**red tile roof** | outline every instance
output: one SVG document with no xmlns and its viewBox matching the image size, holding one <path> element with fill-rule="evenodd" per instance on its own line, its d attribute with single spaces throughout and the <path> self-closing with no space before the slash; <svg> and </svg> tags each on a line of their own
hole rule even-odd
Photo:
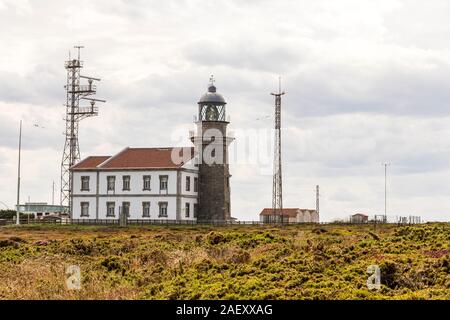
<svg viewBox="0 0 450 320">
<path fill-rule="evenodd" d="M 99 165 L 111 157 L 109 156 L 92 156 L 85 158 L 85 159 L 71 167 L 71 169 L 94 169 Z"/>
<path fill-rule="evenodd" d="M 282 214 L 283 216 L 296 217 L 299 210 L 300 211 L 306 211 L 313 212 L 316 210 L 312 209 L 308 209 L 292 208 L 283 208 L 282 210 Z M 260 215 L 264 216 L 268 216 L 273 214 L 273 209 L 271 208 L 265 208 L 261 211 Z"/>
<path fill-rule="evenodd" d="M 353 216 L 357 216 L 368 217 L 368 215 L 366 214 L 361 213 L 357 213 L 352 215 Z"/>
<path fill-rule="evenodd" d="M 176 148 L 170 147 L 168 148 L 126 148 L 114 156 L 110 157 L 90 157 L 71 168 L 74 169 L 85 169 L 89 168 L 106 169 L 130 169 L 173 168 L 179 168 L 194 157 L 194 148 L 190 147 L 184 148 Z M 91 158 L 106 158 L 102 161 L 98 161 L 96 164 L 94 161 L 87 161 Z M 84 166 L 83 162 L 89 162 L 90 166 Z"/>
</svg>

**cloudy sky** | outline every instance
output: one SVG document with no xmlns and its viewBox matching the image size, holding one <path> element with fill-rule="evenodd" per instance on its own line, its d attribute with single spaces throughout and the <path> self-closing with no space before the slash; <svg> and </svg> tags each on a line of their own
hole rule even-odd
<svg viewBox="0 0 450 320">
<path fill-rule="evenodd" d="M 354 212 L 384 213 L 384 169 L 380 163 L 388 161 L 388 215 L 421 215 L 424 220 L 449 220 L 450 207 L 450 0 L 398 0 L 240 1 L 226 0 L 204 1 L 150 1 L 146 0 L 64 1 L 0 0 L 0 208 L 14 205 L 16 194 L 18 130 L 20 118 L 24 123 L 23 134 L 22 200 L 51 202 L 53 180 L 59 187 L 64 125 L 65 77 L 64 62 L 74 45 L 83 44 L 84 74 L 101 77 L 97 96 L 108 101 L 101 107 L 100 116 L 84 120 L 80 126 L 80 147 L 82 155 L 112 155 L 127 146 L 142 147 L 189 145 L 188 131 L 192 129 L 198 99 L 206 89 L 210 75 L 214 74 L 218 90 L 226 98 L 231 131 L 235 131 L 238 144 L 240 134 L 258 131 L 257 140 L 273 125 L 273 98 L 269 92 L 276 90 L 279 74 L 283 80 L 283 143 L 284 207 L 315 207 L 315 184 L 321 187 L 321 219 L 325 221 L 347 217 Z M 232 215 L 240 219 L 257 219 L 260 208 L 271 206 L 272 179 L 270 161 L 241 161 L 232 165 Z"/>
</svg>

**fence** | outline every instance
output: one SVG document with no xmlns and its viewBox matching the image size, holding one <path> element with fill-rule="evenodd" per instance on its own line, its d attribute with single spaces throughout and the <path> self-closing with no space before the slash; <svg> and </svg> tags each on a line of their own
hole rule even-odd
<svg viewBox="0 0 450 320">
<path fill-rule="evenodd" d="M 277 224 L 281 223 L 265 223 L 258 221 L 213 221 L 215 220 L 210 221 L 182 220 L 177 220 L 145 219 L 127 219 L 127 225 L 258 225 Z M 119 225 L 119 219 L 72 219 L 70 224 L 95 225 Z M 299 224 L 297 223 L 284 223 L 287 224 Z"/>
<path fill-rule="evenodd" d="M 393 223 L 376 221 L 372 220 L 364 223 L 347 221 L 321 222 L 316 223 L 294 222 L 272 222 L 250 221 L 214 221 L 216 220 L 209 221 L 181 220 L 142 219 L 127 219 L 127 225 L 192 225 L 208 225 L 212 226 L 227 225 L 296 225 L 324 225 L 328 224 L 357 225 L 368 225 L 397 224 L 414 224 L 421 223 L 416 220 L 410 219 L 407 221 L 398 221 Z M 60 219 L 21 219 L 19 223 L 23 225 L 32 224 L 61 225 L 119 225 L 119 219 L 76 219 L 62 218 Z M 16 224 L 16 220 L 10 219 L 0 219 L 0 225 L 11 225 Z"/>
<path fill-rule="evenodd" d="M 58 225 L 65 224 L 70 224 L 70 222 L 66 220 L 60 219 L 55 219 L 49 220 L 51 219 L 46 220 L 42 219 L 20 219 L 20 223 L 21 225 L 32 224 L 54 224 Z M 0 219 L 0 225 L 12 225 L 16 224 L 16 220 L 14 219 Z"/>
<path fill-rule="evenodd" d="M 280 224 L 287 225 L 307 224 L 308 223 L 288 222 L 276 222 L 246 221 L 222 221 L 214 220 L 210 221 L 182 220 L 172 220 L 150 219 L 127 219 L 127 225 L 282 225 Z M 62 219 L 53 219 L 49 220 L 43 219 L 20 219 L 20 225 L 35 224 L 65 225 L 120 225 L 119 219 L 72 219 L 64 218 Z M 16 224 L 16 220 L 3 220 L 3 224 L 10 225 Z M 309 223 L 312 224 L 320 224 L 318 223 Z"/>
</svg>

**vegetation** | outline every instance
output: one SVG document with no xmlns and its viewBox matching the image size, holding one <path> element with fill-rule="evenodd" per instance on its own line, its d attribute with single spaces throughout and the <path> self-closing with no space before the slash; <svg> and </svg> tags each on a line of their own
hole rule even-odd
<svg viewBox="0 0 450 320">
<path fill-rule="evenodd" d="M 0 210 L 0 219 L 6 219 L 10 220 L 16 217 L 16 210 L 12 210 L 8 209 L 9 210 Z M 20 219 L 27 219 L 29 215 L 30 218 L 34 218 L 34 215 L 32 214 L 28 214 L 20 212 L 19 215 Z"/>
<path fill-rule="evenodd" d="M 34 225 L 17 227 L 13 226 L 0 227 L 0 299 L 450 299 L 450 223 L 434 223 L 408 226 L 377 226 L 376 230 L 367 225 L 309 225 L 278 227 L 272 226 L 249 226 L 217 227 L 195 226 L 157 226 L 121 228 L 117 227 Z M 67 290 L 65 282 L 65 270 L 70 265 L 80 265 L 82 281 L 81 290 Z M 381 272 L 381 290 L 369 290 L 366 285 L 368 265 L 379 265 Z"/>
</svg>

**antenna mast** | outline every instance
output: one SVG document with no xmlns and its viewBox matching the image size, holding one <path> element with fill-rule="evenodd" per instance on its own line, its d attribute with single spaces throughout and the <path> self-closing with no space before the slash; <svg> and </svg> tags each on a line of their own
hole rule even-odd
<svg viewBox="0 0 450 320">
<path fill-rule="evenodd" d="M 84 46 L 76 46 L 73 48 L 77 49 L 77 59 L 71 59 L 69 54 L 69 60 L 65 62 L 65 67 L 67 71 L 67 84 L 65 85 L 66 95 L 66 115 L 64 119 L 66 123 L 65 142 L 61 166 L 61 185 L 60 206 L 67 205 L 69 208 L 69 213 L 72 217 L 72 175 L 70 171 L 71 167 L 80 161 L 80 155 L 78 137 L 79 122 L 85 118 L 98 115 L 98 109 L 95 105 L 96 102 L 104 102 L 106 101 L 87 97 L 96 94 L 96 86 L 92 83 L 101 79 L 83 76 L 80 73 L 83 63 L 80 59 L 80 51 Z M 80 100 L 89 100 L 91 106 L 80 106 Z M 87 79 L 88 84 L 80 84 L 80 78 Z"/>
<path fill-rule="evenodd" d="M 282 174 L 281 151 L 281 96 L 286 93 L 281 91 L 281 77 L 279 77 L 279 88 L 278 93 L 271 93 L 271 95 L 275 96 L 275 130 L 274 153 L 273 181 L 272 204 L 272 213 L 275 218 L 279 214 L 282 225 L 284 221 L 282 201 Z"/>
</svg>

